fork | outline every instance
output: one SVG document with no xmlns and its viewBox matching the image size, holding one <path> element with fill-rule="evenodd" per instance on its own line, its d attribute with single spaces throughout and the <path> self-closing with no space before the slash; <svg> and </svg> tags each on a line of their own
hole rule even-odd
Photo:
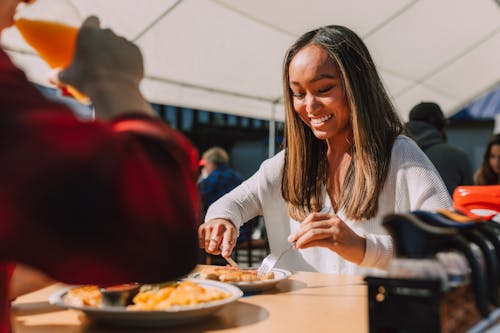
<svg viewBox="0 0 500 333">
<path fill-rule="evenodd" d="M 276 254 L 271 253 L 264 258 L 262 262 L 257 271 L 257 277 L 261 277 L 269 273 L 283 255 L 291 249 L 292 249 L 294 244 L 292 242 L 288 247 L 281 251 L 280 253 Z"/>
</svg>

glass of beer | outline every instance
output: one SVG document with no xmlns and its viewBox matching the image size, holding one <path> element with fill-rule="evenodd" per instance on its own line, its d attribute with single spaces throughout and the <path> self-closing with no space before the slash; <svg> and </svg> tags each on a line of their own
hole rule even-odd
<svg viewBox="0 0 500 333">
<path fill-rule="evenodd" d="M 25 40 L 51 68 L 58 69 L 64 69 L 71 63 L 74 53 L 77 35 L 82 20 L 77 10 L 72 3 L 66 0 L 37 0 L 29 4 L 20 3 L 15 16 L 15 25 Z M 88 97 L 77 91 L 74 87 L 66 86 L 65 89 L 75 98 L 79 101 L 86 104 L 89 102 Z"/>
</svg>

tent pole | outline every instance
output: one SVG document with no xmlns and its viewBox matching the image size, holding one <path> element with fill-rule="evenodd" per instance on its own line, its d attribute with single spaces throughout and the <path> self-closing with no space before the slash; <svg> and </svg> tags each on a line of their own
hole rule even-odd
<svg viewBox="0 0 500 333">
<path fill-rule="evenodd" d="M 268 154 L 269 159 L 275 155 L 275 138 L 276 118 L 276 102 L 273 102 L 271 106 L 271 117 L 269 121 L 269 133 Z"/>
<path fill-rule="evenodd" d="M 500 134 L 500 114 L 498 114 L 494 116 L 494 124 L 493 135 Z"/>
</svg>

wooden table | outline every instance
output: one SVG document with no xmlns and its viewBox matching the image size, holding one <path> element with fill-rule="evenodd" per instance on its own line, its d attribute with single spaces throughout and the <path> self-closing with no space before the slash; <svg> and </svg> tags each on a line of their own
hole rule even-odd
<svg viewBox="0 0 500 333">
<path fill-rule="evenodd" d="M 126 329 L 126 333 L 153 332 L 309 332 L 335 332 L 368 333 L 367 287 L 360 276 L 338 276 L 319 273 L 298 272 L 289 279 L 281 282 L 273 289 L 257 294 L 242 297 L 236 302 L 224 307 L 214 314 L 198 322 L 175 327 Z M 66 310 L 50 305 L 47 301 L 49 295 L 65 285 L 56 284 L 42 290 L 20 297 L 13 305 L 13 325 L 15 333 L 111 333 L 123 332 L 123 328 L 100 326 L 89 321 L 80 311 Z"/>
</svg>

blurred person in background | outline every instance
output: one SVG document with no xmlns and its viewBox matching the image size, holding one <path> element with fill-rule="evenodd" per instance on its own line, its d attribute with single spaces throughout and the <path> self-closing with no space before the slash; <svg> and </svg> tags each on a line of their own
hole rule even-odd
<svg viewBox="0 0 500 333">
<path fill-rule="evenodd" d="M 229 156 L 226 150 L 217 146 L 209 149 L 204 152 L 200 161 L 199 164 L 201 168 L 201 178 L 198 184 L 202 201 L 202 211 L 204 216 L 209 206 L 223 195 L 227 193 L 239 185 L 243 180 L 242 176 L 231 168 L 229 164 Z"/>
<path fill-rule="evenodd" d="M 474 183 L 477 185 L 493 185 L 500 184 L 500 134 L 495 134 L 489 141 L 486 147 L 485 153 L 484 153 L 481 167 L 474 175 Z"/>
<path fill-rule="evenodd" d="M 34 277 L 43 287 L 49 280 L 21 268 L 15 273 L 15 263 L 22 263 L 59 281 L 71 284 L 111 284 L 129 282 L 155 283 L 177 278 L 191 271 L 197 260 L 196 229 L 198 222 L 199 201 L 196 185 L 198 154 L 186 138 L 159 120 L 140 92 L 139 84 L 143 76 L 143 59 L 138 47 L 107 29 L 101 30 L 97 18 L 91 17 L 84 22 L 78 34 L 74 58 L 70 66 L 59 74 L 60 84 L 69 84 L 90 97 L 95 108 L 96 121 L 82 122 L 65 106 L 47 100 L 26 78 L 23 72 L 14 65 L 4 51 L 0 50 L 0 257 L 0 333 L 10 333 L 10 298 L 28 290 L 15 283 Z M 0 31 L 12 25 L 15 12 L 20 0 L 1 0 L 0 5 Z M 9 291 L 10 280 L 19 274 L 24 275 L 12 283 L 15 290 Z"/>
<path fill-rule="evenodd" d="M 230 167 L 230 160 L 229 155 L 225 149 L 216 146 L 207 150 L 203 153 L 199 164 L 202 167 L 200 180 L 198 184 L 202 203 L 202 219 L 204 218 L 209 206 L 221 197 L 235 188 L 242 183 L 243 177 L 237 172 Z M 240 229 L 237 242 L 241 242 L 247 240 L 247 226 L 243 225 Z"/>
<path fill-rule="evenodd" d="M 409 121 L 405 125 L 410 134 L 435 166 L 445 183 L 451 196 L 456 187 L 462 185 L 473 185 L 473 180 L 472 175 L 473 171 L 469 156 L 461 149 L 446 142 L 447 138 L 446 127 L 447 121 L 439 105 L 433 102 L 421 102 L 413 107 L 409 114 Z"/>
<path fill-rule="evenodd" d="M 280 253 L 293 246 L 278 262 L 276 267 L 297 271 L 316 271 L 335 274 L 362 274 L 366 268 L 386 269 L 393 255 L 393 240 L 382 224 L 382 218 L 389 213 L 406 213 L 416 209 L 428 210 L 452 207 L 452 202 L 444 183 L 433 165 L 415 142 L 402 134 L 404 128 L 388 96 L 367 48 L 360 37 L 345 26 L 331 25 L 305 33 L 288 49 L 283 66 L 283 78 L 285 113 L 286 117 L 284 150 L 262 163 L 258 171 L 235 189 L 211 205 L 199 230 L 199 246 L 209 253 L 222 249 L 222 255 L 228 257 L 233 250 L 238 228 L 246 221 L 263 214 L 271 252 Z"/>
</svg>

